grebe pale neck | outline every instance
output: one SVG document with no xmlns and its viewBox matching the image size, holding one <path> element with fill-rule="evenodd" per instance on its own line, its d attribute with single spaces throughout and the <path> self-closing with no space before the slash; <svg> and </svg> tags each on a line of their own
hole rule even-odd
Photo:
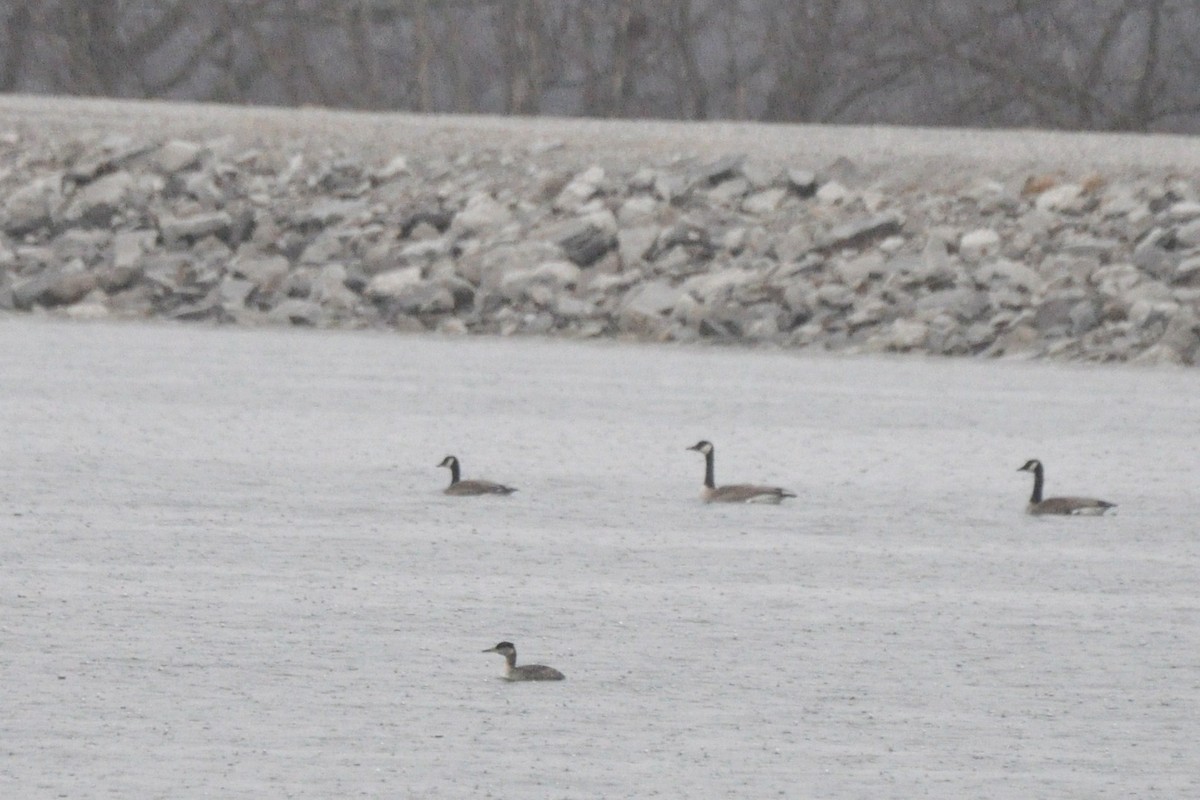
<svg viewBox="0 0 1200 800">
<path fill-rule="evenodd" d="M 481 652 L 493 652 L 503 655 L 506 662 L 505 678 L 510 681 L 556 681 L 564 679 L 564 675 L 554 668 L 538 664 L 516 666 L 516 653 L 515 646 L 510 642 L 504 641 Z"/>
</svg>

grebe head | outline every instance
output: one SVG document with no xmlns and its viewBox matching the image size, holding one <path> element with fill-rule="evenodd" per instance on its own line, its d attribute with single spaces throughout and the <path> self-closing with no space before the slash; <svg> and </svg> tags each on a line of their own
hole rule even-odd
<svg viewBox="0 0 1200 800">
<path fill-rule="evenodd" d="M 493 652 L 498 653 L 507 657 L 511 654 L 515 655 L 515 647 L 511 642 L 503 641 L 493 647 L 483 650 L 484 653 Z"/>
<path fill-rule="evenodd" d="M 696 444 L 686 449 L 700 452 L 706 455 L 712 452 L 714 448 L 712 444 L 705 440 L 701 440 Z"/>
</svg>

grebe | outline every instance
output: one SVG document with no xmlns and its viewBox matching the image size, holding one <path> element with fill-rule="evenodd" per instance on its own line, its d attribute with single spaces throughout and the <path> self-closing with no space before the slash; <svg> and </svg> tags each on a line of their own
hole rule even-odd
<svg viewBox="0 0 1200 800">
<path fill-rule="evenodd" d="M 506 661 L 505 679 L 511 681 L 541 681 L 562 680 L 566 677 L 557 670 L 551 667 L 543 665 L 530 665 L 516 666 L 516 652 L 515 647 L 511 642 L 503 641 L 493 647 L 482 651 L 486 653 L 493 652 L 503 655 Z"/>
<path fill-rule="evenodd" d="M 465 496 L 474 495 L 509 495 L 518 490 L 512 487 L 486 480 L 460 480 L 460 467 L 458 459 L 452 455 L 448 455 L 437 467 L 448 467 L 451 472 L 451 484 L 444 490 L 444 494 Z"/>
<path fill-rule="evenodd" d="M 1038 459 L 1031 459 L 1017 470 L 1034 473 L 1034 485 L 1032 495 L 1026 510 L 1028 514 L 1037 515 L 1049 514 L 1054 515 L 1102 515 L 1111 508 L 1115 508 L 1116 504 L 1094 498 L 1074 497 L 1055 497 L 1043 499 L 1044 467 Z"/>
<path fill-rule="evenodd" d="M 705 502 L 742 503 L 759 503 L 778 504 L 785 498 L 796 497 L 796 495 L 780 487 L 740 484 L 716 486 L 714 480 L 714 446 L 706 440 L 702 440 L 695 445 L 686 449 L 704 453 L 706 461 L 706 470 L 703 490 L 701 496 Z"/>
</svg>

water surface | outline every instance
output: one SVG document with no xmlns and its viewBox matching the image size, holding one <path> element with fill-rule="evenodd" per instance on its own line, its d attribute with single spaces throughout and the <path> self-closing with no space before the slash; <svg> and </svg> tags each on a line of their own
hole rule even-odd
<svg viewBox="0 0 1200 800">
<path fill-rule="evenodd" d="M 1191 371 L 995 362 L 824 358 L 785 352 L 165 326 L 69 325 L 12 317 L 0 321 L 0 418 L 7 453 L 0 467 L 0 688 L 0 793 L 26 797 L 571 797 L 1174 798 L 1200 795 L 1200 545 L 1195 531 L 1200 379 Z M 1032 485 L 1016 468 L 1032 456 L 1046 462 L 1048 492 L 1096 495 L 1121 504 L 1115 518 L 1033 520 L 1021 513 Z M 704 506 L 698 499 L 704 459 L 684 449 L 702 437 L 717 444 L 717 481 L 783 484 L 800 496 L 782 506 Z M 521 661 L 551 663 L 569 676 L 559 684 L 505 684 L 500 657 L 478 652 L 504 638 L 516 642 Z M 512 498 L 445 498 L 438 461 L 456 453 L 466 474 L 519 486 Z"/>
</svg>

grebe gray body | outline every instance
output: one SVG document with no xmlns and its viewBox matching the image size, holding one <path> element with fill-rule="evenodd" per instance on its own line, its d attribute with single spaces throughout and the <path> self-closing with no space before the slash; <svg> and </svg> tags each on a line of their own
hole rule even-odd
<svg viewBox="0 0 1200 800">
<path fill-rule="evenodd" d="M 530 665 L 516 666 L 516 652 L 515 647 L 511 642 L 503 641 L 491 648 L 483 650 L 484 653 L 494 652 L 503 655 L 506 661 L 506 668 L 505 679 L 511 681 L 551 681 L 562 680 L 566 677 L 559 671 L 551 667 L 543 665 Z"/>
<path fill-rule="evenodd" d="M 1102 515 L 1110 509 L 1115 508 L 1116 504 L 1094 498 L 1074 497 L 1055 497 L 1043 499 L 1044 467 L 1038 459 L 1031 459 L 1017 470 L 1031 472 L 1034 476 L 1034 486 L 1032 495 L 1026 510 L 1030 515 Z"/>
<path fill-rule="evenodd" d="M 437 467 L 448 467 L 451 472 L 451 483 L 443 492 L 448 495 L 468 496 L 487 495 L 509 495 L 518 490 L 512 487 L 486 480 L 460 480 L 460 465 L 458 459 L 452 455 L 447 455 Z"/>
<path fill-rule="evenodd" d="M 704 487 L 700 497 L 706 502 L 739 503 L 757 503 L 778 504 L 785 498 L 795 498 L 795 494 L 779 487 L 744 484 L 736 484 L 715 486 L 714 472 L 715 448 L 709 441 L 703 440 L 687 449 L 703 453 L 706 460 Z"/>
</svg>

